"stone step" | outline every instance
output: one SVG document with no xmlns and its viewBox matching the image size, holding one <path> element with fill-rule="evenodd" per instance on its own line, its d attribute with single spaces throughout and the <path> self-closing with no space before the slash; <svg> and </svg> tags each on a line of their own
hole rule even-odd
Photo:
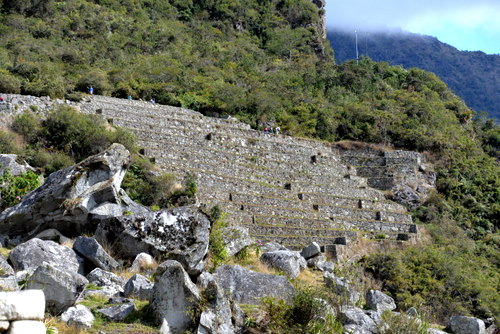
<svg viewBox="0 0 500 334">
<path fill-rule="evenodd" d="M 232 215 L 229 211 L 228 221 L 234 224 L 241 224 L 272 225 L 294 228 L 315 229 L 327 229 L 344 231 L 372 232 L 377 233 L 400 234 L 404 233 L 409 234 L 414 234 L 418 232 L 417 225 L 410 223 L 402 223 L 378 221 L 374 221 L 358 219 L 343 218 L 339 217 L 332 220 L 297 217 L 282 217 L 274 215 L 260 215 L 247 212 L 237 215 Z"/>
</svg>

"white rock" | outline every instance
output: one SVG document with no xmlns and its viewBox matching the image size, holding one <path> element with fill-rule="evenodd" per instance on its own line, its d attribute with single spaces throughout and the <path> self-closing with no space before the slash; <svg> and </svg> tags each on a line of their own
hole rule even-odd
<svg viewBox="0 0 500 334">
<path fill-rule="evenodd" d="M 23 320 L 44 320 L 45 302 L 45 297 L 42 290 L 23 290 L 25 291 L 7 292 L 0 292 L 0 321 Z"/>
<path fill-rule="evenodd" d="M 46 334 L 46 329 L 44 323 L 40 321 L 26 320 L 22 320 L 24 321 L 14 321 L 10 323 L 10 325 L 9 330 L 7 334 Z"/>
<path fill-rule="evenodd" d="M 83 305 L 75 305 L 77 306 L 71 307 L 64 312 L 61 316 L 61 320 L 68 324 L 68 325 L 73 326 L 80 330 L 90 329 L 95 318 L 92 313 L 88 308 Z"/>
<path fill-rule="evenodd" d="M 4 331 L 8 330 L 9 326 L 10 326 L 10 322 L 8 321 L 0 321 L 0 331 Z"/>
<path fill-rule="evenodd" d="M 155 261 L 152 256 L 146 253 L 139 253 L 135 258 L 130 269 L 131 272 L 140 272 L 146 269 L 149 269 L 155 266 Z"/>
</svg>

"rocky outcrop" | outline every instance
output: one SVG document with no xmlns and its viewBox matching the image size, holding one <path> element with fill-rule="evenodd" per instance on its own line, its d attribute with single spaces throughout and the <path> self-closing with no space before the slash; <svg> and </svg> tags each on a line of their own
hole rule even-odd
<svg viewBox="0 0 500 334">
<path fill-rule="evenodd" d="M 324 276 L 324 281 L 327 287 L 331 288 L 335 293 L 343 299 L 342 303 L 349 304 L 355 304 L 359 301 L 360 295 L 352 286 L 350 282 L 346 279 L 337 277 L 333 274 L 329 272 L 325 272 L 323 278 Z"/>
<path fill-rule="evenodd" d="M 46 263 L 44 263 L 38 267 L 28 280 L 27 285 L 28 289 L 40 289 L 44 291 L 47 308 L 53 314 L 58 314 L 73 306 L 83 290 L 88 283 L 88 280 L 83 276 L 74 272 L 70 272 L 64 271 Z"/>
<path fill-rule="evenodd" d="M 281 299 L 290 300 L 295 292 L 293 287 L 288 281 L 287 277 L 259 273 L 237 266 L 229 265 L 225 265 L 217 268 L 214 276 L 218 285 L 223 289 L 230 299 L 236 302 L 246 304 L 260 304 L 260 298 L 267 297 L 273 297 Z"/>
<path fill-rule="evenodd" d="M 197 207 L 180 207 L 172 209 L 156 211 L 152 211 L 142 214 L 115 217 L 102 222 L 95 233 L 98 240 L 108 243 L 115 253 L 127 258 L 134 258 L 137 254 L 144 252 L 160 258 L 166 258 L 179 261 L 190 275 L 197 275 L 202 271 L 208 249 L 210 221 Z"/>
<path fill-rule="evenodd" d="M 136 274 L 128 280 L 124 287 L 124 295 L 127 297 L 135 298 L 143 300 L 151 300 L 154 284 L 148 280 L 144 275 Z"/>
<path fill-rule="evenodd" d="M 18 162 L 19 158 L 16 154 L 0 154 L 0 175 L 3 175 L 5 171 L 8 171 L 11 175 L 16 176 L 20 175 L 27 172 L 28 170 L 35 171 L 35 169 L 27 164 L 25 161 Z"/>
<path fill-rule="evenodd" d="M 89 237 L 79 236 L 75 241 L 73 245 L 73 249 L 82 257 L 86 259 L 89 262 L 95 267 L 108 271 L 117 270 L 120 266 L 118 262 L 110 256 L 98 242 L 93 237 Z"/>
<path fill-rule="evenodd" d="M 80 304 L 73 307 L 68 308 L 65 312 L 61 314 L 61 320 L 70 326 L 77 328 L 77 330 L 81 330 L 83 331 L 91 328 L 95 318 L 91 311 L 87 307 Z"/>
<path fill-rule="evenodd" d="M 248 229 L 241 226 L 229 226 L 224 228 L 222 234 L 224 243 L 226 247 L 228 256 L 232 256 L 238 253 L 246 247 L 247 247 L 255 243 L 249 235 Z"/>
<path fill-rule="evenodd" d="M 191 281 L 187 273 L 179 262 L 170 260 L 160 264 L 156 272 L 155 281 L 151 305 L 154 315 L 158 323 L 161 326 L 160 333 L 179 334 L 186 330 L 192 323 L 192 320 L 188 314 L 198 307 L 200 296 L 198 288 Z"/>
<path fill-rule="evenodd" d="M 199 283 L 198 284 L 202 290 L 201 294 L 208 304 L 203 309 L 200 319 L 197 334 L 232 334 L 235 332 L 232 324 L 232 314 L 230 302 L 225 298 L 223 290 L 219 287 L 211 274 L 203 272 L 198 279 Z"/>
<path fill-rule="evenodd" d="M 365 299 L 367 308 L 374 310 L 381 314 L 386 311 L 391 311 L 397 308 L 394 299 L 378 290 L 369 290 L 366 294 Z"/>
<path fill-rule="evenodd" d="M 453 333 L 458 334 L 486 334 L 485 323 L 480 319 L 472 317 L 462 316 L 452 316 L 449 321 L 448 327 L 452 330 Z"/>
<path fill-rule="evenodd" d="M 288 276 L 292 278 L 296 278 L 300 273 L 304 269 L 307 267 L 307 263 L 305 259 L 301 256 L 299 252 L 295 251 L 283 250 L 278 251 L 264 253 L 260 258 L 261 262 L 262 262 L 279 271 L 283 272 Z"/>
<path fill-rule="evenodd" d="M 344 331 L 347 333 L 351 332 L 355 333 L 366 334 L 376 333 L 377 327 L 376 323 L 367 315 L 360 309 L 356 307 L 352 306 L 344 306 L 340 308 L 339 316 L 340 320 L 344 326 Z"/>
<path fill-rule="evenodd" d="M 76 273 L 80 271 L 81 262 L 76 254 L 69 248 L 58 244 L 52 241 L 46 241 L 35 238 L 15 247 L 9 254 L 9 259 L 16 271 L 31 269 L 35 269 L 43 263 L 47 263 L 54 267 L 64 271 L 72 272 Z"/>
<path fill-rule="evenodd" d="M 101 290 L 97 290 L 95 294 L 98 294 L 110 297 L 123 293 L 124 289 L 123 289 L 126 282 L 124 278 L 117 275 L 113 273 L 105 271 L 99 268 L 96 268 L 87 275 L 86 277 L 90 283 L 102 288 Z M 85 292 L 87 295 L 88 291 Z"/>
<path fill-rule="evenodd" d="M 68 236 L 74 236 L 79 235 L 83 232 L 93 232 L 99 221 L 106 218 L 122 215 L 126 209 L 132 212 L 145 210 L 141 207 L 134 204 L 120 188 L 120 185 L 130 161 L 130 154 L 122 144 L 113 144 L 110 148 L 99 154 L 88 158 L 78 164 L 51 174 L 42 186 L 24 196 L 20 203 L 6 210 L 0 214 L 0 234 L 6 235 L 11 238 L 20 238 L 26 240 L 46 229 L 53 228 Z"/>
</svg>

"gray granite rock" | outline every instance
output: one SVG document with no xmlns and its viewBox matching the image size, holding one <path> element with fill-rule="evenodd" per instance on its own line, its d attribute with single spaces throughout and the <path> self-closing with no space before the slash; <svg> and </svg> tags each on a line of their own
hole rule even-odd
<svg viewBox="0 0 500 334">
<path fill-rule="evenodd" d="M 231 306 L 224 294 L 223 290 L 219 287 L 211 274 L 205 272 L 200 275 L 199 279 L 202 290 L 201 295 L 207 302 L 200 317 L 199 325 L 197 330 L 197 334 L 234 334 L 234 329 L 232 323 L 232 317 Z"/>
<path fill-rule="evenodd" d="M 252 245 L 254 242 L 252 238 L 249 235 L 248 229 L 244 227 L 240 226 L 229 226 L 224 228 L 222 234 L 224 243 L 226 247 L 228 255 L 232 256 L 238 253 L 243 249 L 248 246 Z"/>
<path fill-rule="evenodd" d="M 69 272 L 61 270 L 47 263 L 44 263 L 38 267 L 28 281 L 26 286 L 30 289 L 42 289 L 45 295 L 47 309 L 54 314 L 58 314 L 73 306 L 75 302 L 88 283 L 88 280 L 83 276 L 75 272 Z"/>
<path fill-rule="evenodd" d="M 52 241 L 47 241 L 35 238 L 15 247 L 9 254 L 9 259 L 12 264 L 14 269 L 18 271 L 29 269 L 36 269 L 41 263 L 45 262 L 61 270 L 78 273 L 80 268 L 80 263 L 77 256 L 73 250 L 67 247 L 58 244 Z"/>
<path fill-rule="evenodd" d="M 10 275 L 12 276 L 4 276 L 0 277 L 0 291 L 8 291 L 6 292 L 12 291 L 16 291 L 20 289 L 17 279 L 15 275 Z"/>
<path fill-rule="evenodd" d="M 33 171 L 36 170 L 24 161 L 20 161 L 21 159 L 15 154 L 0 154 L 0 175 L 3 175 L 5 171 L 9 170 L 8 171 L 11 175 L 16 176 L 20 175 L 27 172 L 28 170 Z"/>
<path fill-rule="evenodd" d="M 36 238 L 43 240 L 48 240 L 53 241 L 59 244 L 71 244 L 72 240 L 71 239 L 66 237 L 57 230 L 55 229 L 47 229 L 37 234 L 35 237 Z"/>
<path fill-rule="evenodd" d="M 14 275 L 14 271 L 12 267 L 11 267 L 3 256 L 4 255 L 0 255 L 0 276 L 9 276 Z"/>
<path fill-rule="evenodd" d="M 395 309 L 396 305 L 393 298 L 377 290 L 368 290 L 365 297 L 366 303 L 367 308 L 374 310 L 381 314 L 386 311 L 391 311 Z"/>
<path fill-rule="evenodd" d="M 142 252 L 150 254 L 155 257 L 172 259 L 181 263 L 190 275 L 198 275 L 202 271 L 205 264 L 208 247 L 210 224 L 208 217 L 196 207 L 190 206 L 158 211 L 150 211 L 144 214 L 115 217 L 101 223 L 96 232 L 97 240 L 109 243 L 115 253 L 132 259 L 138 254 Z"/>
<path fill-rule="evenodd" d="M 260 304 L 260 298 L 265 297 L 273 297 L 286 300 L 291 300 L 295 292 L 293 287 L 286 277 L 254 272 L 236 265 L 225 265 L 218 267 L 214 275 L 218 285 L 223 289 L 230 299 L 236 302 L 246 304 Z"/>
<path fill-rule="evenodd" d="M 486 330 L 484 322 L 480 319 L 472 317 L 462 316 L 452 316 L 449 321 L 448 327 L 456 334 L 486 334 Z"/>
<path fill-rule="evenodd" d="M 117 270 L 120 266 L 118 262 L 105 251 L 103 247 L 99 244 L 95 238 L 89 237 L 79 236 L 75 241 L 73 245 L 73 250 L 77 252 L 81 256 L 90 262 L 94 266 L 103 270 L 110 271 Z"/>
<path fill-rule="evenodd" d="M 136 298 L 142 300 L 151 300 L 154 284 L 148 280 L 144 275 L 136 274 L 128 280 L 124 287 L 124 296 L 129 297 Z"/>
<path fill-rule="evenodd" d="M 260 260 L 264 263 L 273 268 L 283 272 L 288 276 L 292 278 L 296 278 L 300 273 L 304 269 L 307 267 L 307 263 L 298 251 L 280 250 L 279 251 L 267 252 L 261 255 Z"/>
<path fill-rule="evenodd" d="M 362 333 L 366 332 L 371 333 L 376 331 L 377 327 L 376 323 L 367 315 L 360 309 L 356 307 L 352 306 L 341 306 L 339 313 L 339 318 L 343 325 L 354 325 L 358 328 L 357 330 Z"/>
<path fill-rule="evenodd" d="M 135 310 L 135 306 L 134 303 L 123 303 L 125 304 L 120 304 L 100 309 L 96 311 L 106 316 L 109 320 L 117 322 L 122 321 Z"/>
<path fill-rule="evenodd" d="M 97 286 L 103 288 L 95 294 L 98 294 L 111 297 L 120 294 L 124 292 L 124 286 L 126 282 L 125 278 L 119 276 L 113 273 L 97 268 L 92 271 L 86 276 L 89 282 Z"/>
<path fill-rule="evenodd" d="M 79 330 L 86 330 L 91 328 L 95 318 L 91 311 L 87 307 L 80 304 L 73 307 L 68 308 L 65 312 L 61 314 L 61 320 L 70 326 L 76 327 Z"/>
<path fill-rule="evenodd" d="M 321 249 L 319 245 L 315 242 L 313 242 L 307 246 L 303 248 L 300 254 L 307 260 L 320 254 L 321 253 Z"/>
<path fill-rule="evenodd" d="M 192 283 L 187 273 L 179 262 L 172 260 L 168 260 L 161 264 L 156 271 L 151 308 L 162 333 L 181 333 L 187 329 L 192 323 L 192 319 L 189 317 L 189 313 L 195 308 L 200 299 L 199 289 Z"/>
<path fill-rule="evenodd" d="M 133 212 L 145 210 L 144 208 L 132 202 L 125 193 L 121 191 L 120 185 L 130 161 L 130 154 L 122 144 L 114 144 L 102 153 L 90 157 L 75 165 L 51 174 L 43 185 L 23 197 L 20 203 L 0 213 L 0 234 L 7 235 L 11 238 L 20 237 L 24 240 L 28 240 L 44 230 L 53 228 L 69 237 L 80 235 L 86 232 L 92 233 L 100 220 L 114 216 L 121 215 L 127 210 Z"/>
<path fill-rule="evenodd" d="M 156 270 L 156 262 L 152 256 L 146 253 L 139 253 L 135 258 L 130 268 L 131 273 L 132 272 L 136 272 L 147 271 Z"/>
<path fill-rule="evenodd" d="M 326 285 L 330 288 L 338 295 L 345 299 L 345 302 L 348 302 L 352 304 L 356 304 L 359 301 L 360 295 L 352 286 L 349 281 L 344 278 L 340 278 L 329 272 L 325 272 L 323 278 L 324 276 L 324 281 Z"/>
</svg>

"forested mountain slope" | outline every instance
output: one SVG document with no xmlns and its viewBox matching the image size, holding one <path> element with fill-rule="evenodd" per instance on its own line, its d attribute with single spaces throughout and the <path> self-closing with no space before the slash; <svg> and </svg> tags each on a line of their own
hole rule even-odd
<svg viewBox="0 0 500 334">
<path fill-rule="evenodd" d="M 358 46 L 360 55 L 368 56 L 375 61 L 385 61 L 393 65 L 400 65 L 406 68 L 416 67 L 433 72 L 439 76 L 442 80 L 472 108 L 477 111 L 485 111 L 498 120 L 500 119 L 500 55 L 488 55 L 479 51 L 475 52 L 461 51 L 433 37 L 401 31 L 391 31 L 387 32 L 358 32 Z M 335 51 L 335 59 L 340 63 L 356 58 L 354 32 L 347 32 L 333 29 L 328 31 L 328 38 Z"/>
<path fill-rule="evenodd" d="M 433 74 L 419 69 L 406 69 L 364 59 L 337 65 L 322 36 L 322 2 L 305 0 L 233 0 L 213 1 L 191 0 L 114 0 L 22 1 L 2 0 L 0 8 L 0 93 L 18 93 L 76 99 L 92 85 L 96 94 L 147 99 L 155 98 L 159 103 L 185 107 L 211 115 L 232 115 L 256 128 L 263 122 L 274 122 L 287 134 L 335 141 L 348 139 L 425 152 L 438 171 L 438 193 L 414 213 L 414 219 L 428 227 L 433 242 L 396 253 L 382 254 L 365 259 L 365 266 L 402 307 L 419 306 L 433 314 L 433 319 L 442 320 L 451 313 L 468 313 L 480 316 L 500 315 L 498 283 L 500 279 L 499 239 L 500 179 L 498 161 L 500 142 L 500 129 L 491 119 L 479 118 Z M 64 149 L 34 140 L 38 146 L 22 152 L 23 157 L 36 166 L 35 148 L 46 150 L 49 157 Z M 0 146 L 5 153 L 15 148 L 8 133 L 0 133 Z"/>
</svg>

